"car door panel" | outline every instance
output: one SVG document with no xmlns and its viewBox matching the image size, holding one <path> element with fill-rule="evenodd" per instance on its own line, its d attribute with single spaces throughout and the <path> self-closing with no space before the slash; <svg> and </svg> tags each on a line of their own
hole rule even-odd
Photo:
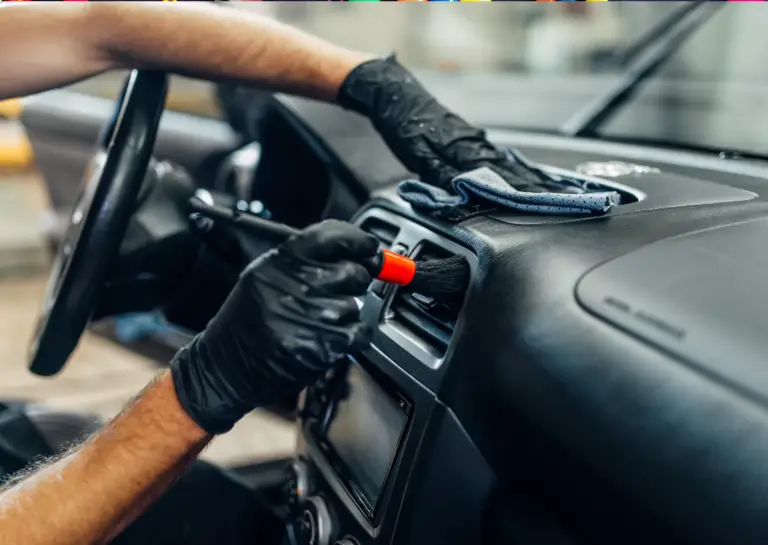
<svg viewBox="0 0 768 545">
<path fill-rule="evenodd" d="M 83 172 L 103 128 L 114 115 L 114 101 L 65 90 L 49 92 L 25 99 L 21 120 L 26 130 L 34 152 L 36 164 L 47 185 L 53 207 L 60 212 L 67 211 L 74 202 Z M 196 177 L 213 176 L 216 168 L 226 155 L 238 146 L 239 138 L 224 121 L 200 117 L 180 112 L 166 111 L 162 119 L 155 148 L 155 156 L 160 159 L 170 160 L 185 167 Z"/>
</svg>

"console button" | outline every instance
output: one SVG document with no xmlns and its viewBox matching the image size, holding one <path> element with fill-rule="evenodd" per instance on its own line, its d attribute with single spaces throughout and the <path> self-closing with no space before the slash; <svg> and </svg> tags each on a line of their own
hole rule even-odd
<svg viewBox="0 0 768 545">
<path fill-rule="evenodd" d="M 408 252 L 408 246 L 404 244 L 400 243 L 396 243 L 398 244 L 393 245 L 391 249 L 391 251 L 402 255 L 406 255 Z"/>
<path fill-rule="evenodd" d="M 307 389 L 304 400 L 304 404 L 301 415 L 303 419 L 318 420 L 322 420 L 327 407 L 328 397 L 328 390 L 327 377 L 324 377 Z"/>
<path fill-rule="evenodd" d="M 288 469 L 288 474 L 284 485 L 284 493 L 288 506 L 294 513 L 312 492 L 311 487 L 310 472 L 308 464 L 302 460 L 298 459 L 292 462 Z"/>
<path fill-rule="evenodd" d="M 331 515 L 324 500 L 317 496 L 312 496 L 307 499 L 302 506 L 302 510 L 296 523 L 298 541 L 302 545 L 330 545 L 333 531 Z"/>
</svg>

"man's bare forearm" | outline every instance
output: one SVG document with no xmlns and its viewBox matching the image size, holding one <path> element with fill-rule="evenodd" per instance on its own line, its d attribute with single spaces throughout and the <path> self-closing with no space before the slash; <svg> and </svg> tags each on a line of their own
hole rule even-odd
<svg viewBox="0 0 768 545">
<path fill-rule="evenodd" d="M 169 373 L 165 373 L 154 382 L 119 416 L 87 442 L 56 462 L 44 467 L 6 488 L 0 495 L 0 545 L 78 545 L 106 543 L 172 484 L 209 442 L 210 437 L 189 418 L 180 405 Z"/>
<path fill-rule="evenodd" d="M 134 68 L 157 69 L 205 79 L 228 79 L 326 101 L 333 101 L 346 74 L 370 56 L 344 49 L 267 18 L 241 10 L 202 4 L 120 2 L 116 3 L 7 5 L 0 8 L 0 46 L 7 54 L 0 56 L 0 99 L 31 94 L 63 86 L 111 69 Z"/>
</svg>

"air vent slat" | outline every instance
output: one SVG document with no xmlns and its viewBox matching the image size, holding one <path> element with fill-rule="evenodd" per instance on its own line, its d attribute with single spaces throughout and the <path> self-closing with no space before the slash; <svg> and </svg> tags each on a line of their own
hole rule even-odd
<svg viewBox="0 0 768 545">
<path fill-rule="evenodd" d="M 367 220 L 362 224 L 361 228 L 377 237 L 383 246 L 388 249 L 391 248 L 399 232 L 399 228 L 396 226 L 380 220 L 376 218 L 372 218 Z"/>
<path fill-rule="evenodd" d="M 437 357 L 442 357 L 445 353 L 451 340 L 460 309 L 453 305 L 418 294 L 411 294 L 399 291 L 395 295 L 390 308 L 390 322 L 417 338 L 429 347 L 432 354 Z M 429 245 L 421 246 L 417 259 L 441 259 L 454 255 L 440 248 Z"/>
<path fill-rule="evenodd" d="M 453 329 L 433 320 L 429 313 L 419 307 L 418 303 L 408 304 L 408 296 L 401 296 L 398 300 L 394 310 L 394 317 L 396 321 L 406 326 L 408 330 L 417 333 L 419 337 L 428 343 L 437 352 L 443 354 L 447 348 L 452 335 Z"/>
<path fill-rule="evenodd" d="M 445 308 L 434 306 L 427 306 L 417 300 L 418 294 L 409 295 L 407 294 L 402 294 L 398 301 L 408 310 L 412 313 L 415 313 L 435 323 L 436 326 L 445 332 L 450 336 L 455 327 L 455 316 L 451 316 L 449 312 Z"/>
</svg>

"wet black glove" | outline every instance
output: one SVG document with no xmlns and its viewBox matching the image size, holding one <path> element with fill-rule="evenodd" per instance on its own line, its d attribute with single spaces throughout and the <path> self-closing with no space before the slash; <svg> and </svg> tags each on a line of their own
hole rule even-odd
<svg viewBox="0 0 768 545">
<path fill-rule="evenodd" d="M 457 174 L 484 166 L 490 167 L 517 189 L 529 191 L 542 191 L 535 186 L 543 181 L 538 174 L 509 159 L 505 152 L 497 148 L 487 140 L 484 131 L 471 125 L 439 103 L 394 57 L 368 61 L 355 68 L 347 77 L 341 87 L 337 99 L 339 105 L 367 116 L 400 161 L 426 183 L 446 188 Z"/>
<path fill-rule="evenodd" d="M 176 391 L 184 410 L 204 429 L 212 434 L 226 432 L 242 417 L 253 409 L 294 394 L 319 377 L 347 354 L 364 349 L 370 341 L 370 330 L 360 322 L 359 309 L 353 297 L 363 295 L 373 279 L 361 263 L 375 255 L 379 240 L 350 224 L 336 221 L 327 221 L 308 228 L 282 245 L 259 258 L 246 268 L 223 306 L 204 331 L 174 357 L 171 366 Z"/>
</svg>

